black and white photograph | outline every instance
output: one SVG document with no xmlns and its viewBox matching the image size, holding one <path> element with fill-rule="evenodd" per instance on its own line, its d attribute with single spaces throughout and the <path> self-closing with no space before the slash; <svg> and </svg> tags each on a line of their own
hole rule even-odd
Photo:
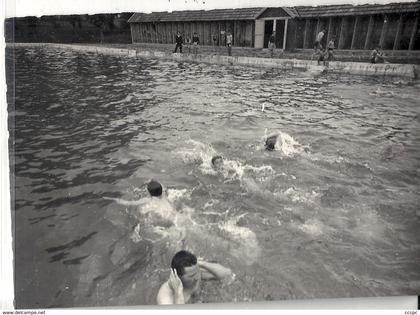
<svg viewBox="0 0 420 315">
<path fill-rule="evenodd" d="M 187 304 L 271 302 L 298 300 L 415 296 L 420 294 L 420 1 L 288 1 L 155 0 L 156 4 L 130 0 L 128 6 L 92 13 L 79 11 L 38 14 L 36 11 L 5 17 L 8 153 L 13 261 L 14 306 L 18 309 L 49 309 Z"/>
</svg>

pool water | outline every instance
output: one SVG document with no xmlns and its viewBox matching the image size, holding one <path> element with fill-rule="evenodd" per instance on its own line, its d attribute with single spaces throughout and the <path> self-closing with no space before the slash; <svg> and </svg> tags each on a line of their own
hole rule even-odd
<svg viewBox="0 0 420 315">
<path fill-rule="evenodd" d="M 176 250 L 187 249 L 205 259 L 218 262 L 232 269 L 236 276 L 221 282 L 205 282 L 196 303 L 257 301 L 290 299 L 414 295 L 420 292 L 419 186 L 420 182 L 420 90 L 418 84 L 398 79 L 369 78 L 252 68 L 117 57 L 42 48 L 7 50 L 10 151 L 15 261 L 15 294 L 18 308 L 155 304 L 158 287 L 168 278 L 170 261 Z M 145 185 L 153 177 L 165 187 L 164 199 L 149 198 L 142 206 L 126 205 L 121 201 L 148 198 Z M 264 138 L 273 133 L 278 134 L 275 151 L 264 151 Z M 210 164 L 214 155 L 224 156 L 223 166 L 216 171 Z"/>
</svg>

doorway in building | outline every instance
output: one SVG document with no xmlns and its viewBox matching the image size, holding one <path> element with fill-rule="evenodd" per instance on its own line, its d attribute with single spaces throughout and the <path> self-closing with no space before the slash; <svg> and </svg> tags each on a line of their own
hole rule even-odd
<svg viewBox="0 0 420 315">
<path fill-rule="evenodd" d="M 285 27 L 285 20 L 276 20 L 276 31 L 275 40 L 276 48 L 284 49 L 283 48 L 284 35 Z"/>
<path fill-rule="evenodd" d="M 284 36 L 285 26 L 285 20 L 265 20 L 264 35 L 264 48 L 267 48 L 269 40 L 273 32 L 274 24 L 275 22 L 275 42 L 276 48 L 278 48 L 282 49 L 283 47 Z"/>
<path fill-rule="evenodd" d="M 264 46 L 262 47 L 266 48 L 268 47 L 268 43 L 269 39 L 273 32 L 273 28 L 274 20 L 265 20 L 264 37 Z"/>
</svg>

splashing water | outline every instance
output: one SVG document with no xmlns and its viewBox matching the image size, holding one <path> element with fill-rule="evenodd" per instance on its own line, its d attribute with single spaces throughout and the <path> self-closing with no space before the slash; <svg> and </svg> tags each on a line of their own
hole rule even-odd
<svg viewBox="0 0 420 315">
<path fill-rule="evenodd" d="M 179 190 L 173 189 L 168 189 L 168 198 L 145 198 L 144 203 L 135 208 L 137 216 L 141 222 L 135 226 L 131 239 L 136 243 L 142 240 L 151 240 L 153 243 L 165 241 L 171 248 L 175 248 L 183 243 L 200 243 L 201 235 L 209 235 L 205 238 L 209 238 L 231 252 L 233 256 L 239 259 L 246 257 L 249 264 L 254 263 L 260 254 L 258 242 L 255 233 L 248 228 L 237 225 L 237 221 L 241 218 L 241 215 L 223 222 L 225 216 L 219 218 L 221 221 L 214 223 L 216 230 L 209 228 L 209 223 L 199 223 L 199 213 L 193 208 L 183 205 L 177 210 L 172 202 L 191 198 L 186 189 Z M 128 203 L 119 199 L 115 200 L 122 205 L 126 205 Z M 222 232 L 223 239 L 220 239 L 219 232 Z M 152 234 L 147 234 L 151 227 Z"/>
<path fill-rule="evenodd" d="M 184 163 L 191 164 L 191 163 L 198 164 L 201 172 L 208 175 L 214 175 L 218 173 L 212 167 L 211 161 L 213 156 L 218 155 L 214 149 L 211 145 L 207 145 L 201 142 L 194 140 L 190 139 L 185 142 L 193 146 L 192 148 L 184 149 L 176 152 L 181 156 Z"/>
<path fill-rule="evenodd" d="M 260 255 L 261 251 L 256 235 L 253 231 L 248 228 L 241 226 L 237 225 L 240 216 L 227 221 L 218 223 L 218 228 L 227 235 L 227 237 L 231 243 L 230 248 L 232 254 L 239 259 L 244 261 L 246 264 L 251 265 L 257 260 Z"/>
<path fill-rule="evenodd" d="M 285 156 L 290 157 L 294 155 L 299 154 L 303 152 L 303 148 L 301 144 L 295 140 L 292 136 L 286 133 L 282 132 L 280 132 L 278 141 L 280 145 L 281 151 Z"/>
<path fill-rule="evenodd" d="M 274 192 L 274 196 L 280 200 L 288 199 L 295 203 L 299 203 L 311 204 L 315 203 L 318 198 L 320 197 L 320 193 L 315 191 L 305 192 L 306 191 L 301 191 L 295 187 L 290 187 L 284 190 Z"/>
<path fill-rule="evenodd" d="M 210 145 L 194 140 L 189 140 L 185 142 L 194 146 L 188 149 L 183 149 L 177 152 L 182 156 L 184 163 L 190 164 L 189 163 L 193 162 L 199 165 L 199 169 L 203 175 L 222 175 L 224 179 L 229 181 L 234 180 L 243 180 L 247 173 L 253 173 L 261 182 L 269 177 L 276 175 L 271 165 L 254 166 L 245 164 L 241 161 L 227 158 L 228 157 L 223 157 L 223 163 L 221 169 L 217 170 L 213 168 L 211 161 L 213 157 L 220 154 Z"/>
<path fill-rule="evenodd" d="M 168 189 L 167 191 L 168 197 L 167 197 L 169 202 L 172 203 L 177 202 L 175 201 L 180 201 L 184 199 L 190 199 L 192 191 L 191 190 L 183 189 Z"/>
</svg>

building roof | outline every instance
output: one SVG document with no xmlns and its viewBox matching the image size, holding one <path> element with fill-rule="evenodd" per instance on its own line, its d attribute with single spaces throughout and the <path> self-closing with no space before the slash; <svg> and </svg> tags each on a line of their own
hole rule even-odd
<svg viewBox="0 0 420 315">
<path fill-rule="evenodd" d="M 358 15 L 384 14 L 389 13 L 420 12 L 420 2 L 418 1 L 416 2 L 392 3 L 381 5 L 369 4 L 356 6 L 348 4 L 349 5 L 333 5 L 317 6 L 315 7 L 311 6 L 307 6 L 295 7 L 300 17 L 306 18 L 309 17 L 322 17 L 335 16 Z"/>
<path fill-rule="evenodd" d="M 296 9 L 292 7 L 282 7 L 282 9 L 286 11 L 292 18 L 297 17 L 299 15 Z"/>
<path fill-rule="evenodd" d="M 297 16 L 299 16 L 298 15 L 297 11 L 293 8 L 281 7 L 268 7 L 270 8 L 265 8 L 257 18 L 259 19 L 264 18 L 277 18 L 286 17 L 293 18 Z"/>
<path fill-rule="evenodd" d="M 223 9 L 209 10 L 198 10 L 163 12 L 153 12 L 149 14 L 141 13 L 134 13 L 128 20 L 129 23 L 142 22 L 177 22 L 200 21 L 244 20 L 255 20 L 268 9 L 277 9 L 275 8 L 269 8 L 258 7 L 254 8 Z M 420 12 L 420 1 L 415 2 L 393 3 L 382 5 L 373 4 L 357 5 L 346 4 L 342 5 L 308 6 L 290 7 L 280 7 L 291 17 L 301 17 L 305 18 L 312 17 L 346 16 L 355 15 L 363 15 L 395 13 L 416 12 Z"/>
<path fill-rule="evenodd" d="M 160 12 L 153 12 L 149 14 L 141 13 L 134 13 L 128 21 L 129 23 L 142 22 L 176 22 L 199 21 L 210 21 L 233 20 L 254 20 L 266 9 L 261 7 L 256 8 L 223 9 L 209 10 L 194 10 L 186 11 Z"/>
</svg>

